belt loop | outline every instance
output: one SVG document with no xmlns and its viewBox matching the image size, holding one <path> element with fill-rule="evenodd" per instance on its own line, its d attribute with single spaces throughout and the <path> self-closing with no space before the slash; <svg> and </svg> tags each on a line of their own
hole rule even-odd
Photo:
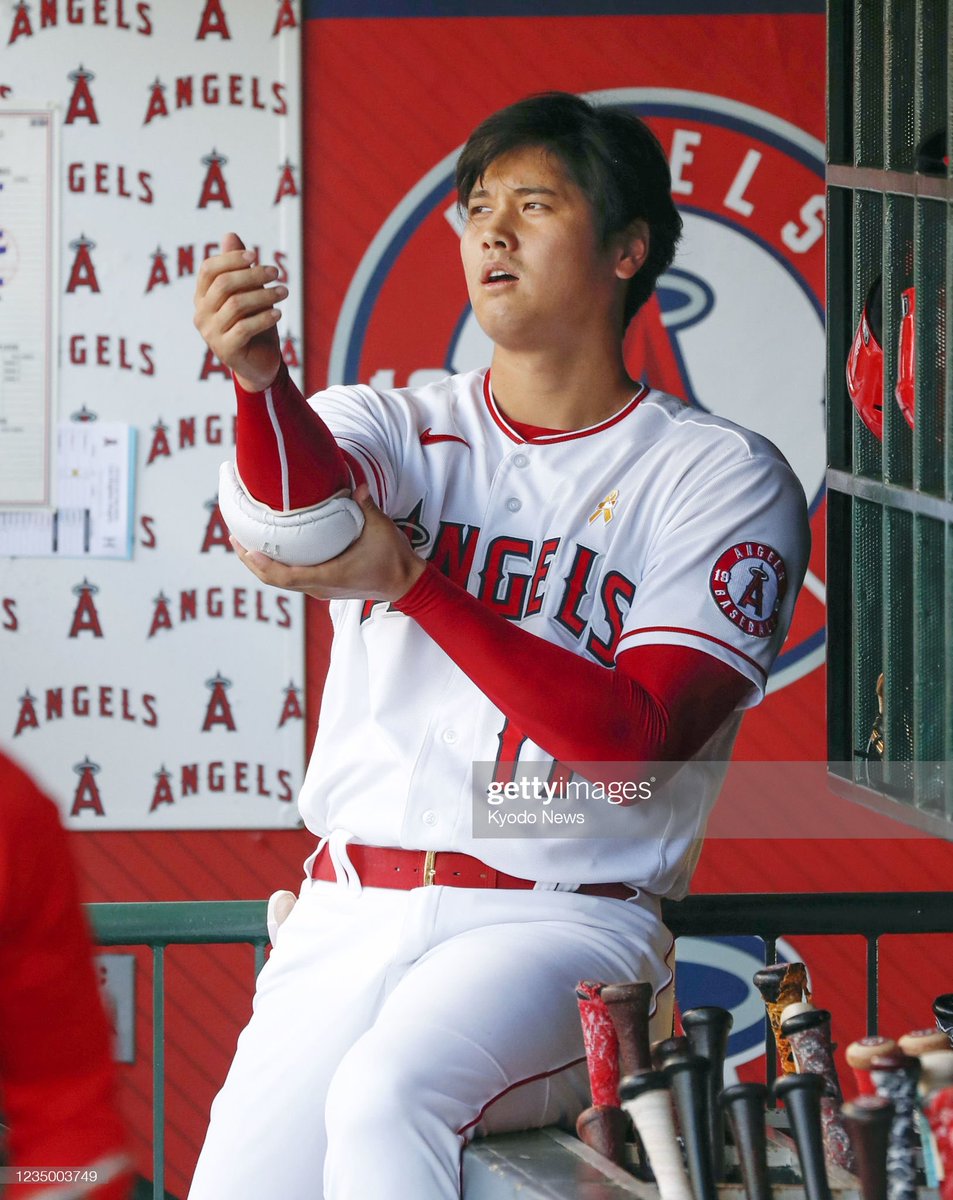
<svg viewBox="0 0 953 1200">
<path fill-rule="evenodd" d="M 423 875 L 422 886 L 429 886 L 434 884 L 435 873 L 436 869 L 435 862 L 436 852 L 433 850 L 428 850 L 425 854 L 423 870 Z"/>
</svg>

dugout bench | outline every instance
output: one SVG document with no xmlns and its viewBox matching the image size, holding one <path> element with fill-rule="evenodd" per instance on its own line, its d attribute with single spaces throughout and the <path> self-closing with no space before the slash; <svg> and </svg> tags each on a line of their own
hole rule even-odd
<svg viewBox="0 0 953 1200">
<path fill-rule="evenodd" d="M 663 918 L 676 937 L 756 936 L 763 941 L 765 964 L 776 961 L 776 943 L 781 936 L 861 936 L 866 942 L 866 996 L 867 1034 L 878 1032 L 879 938 L 892 934 L 953 934 L 953 892 L 911 893 L 847 893 L 752 895 L 698 895 L 663 904 Z M 219 902 L 101 903 L 87 906 L 97 940 L 102 947 L 150 947 L 153 961 L 152 993 L 153 1179 L 141 1182 L 134 1200 L 177 1200 L 165 1188 L 165 954 L 169 946 L 247 944 L 253 950 L 249 984 L 264 962 L 267 943 L 264 901 L 223 901 Z M 656 1189 L 597 1155 L 576 1138 L 555 1128 L 528 1133 L 500 1135 L 470 1144 L 464 1155 L 465 1200 L 623 1200 L 623 1196 L 657 1200 Z M 795 1158 L 780 1131 L 769 1158 L 778 1200 L 797 1200 L 804 1195 L 797 1178 Z M 772 1035 L 765 1021 L 767 1083 L 774 1078 L 776 1057 Z M 831 1180 L 839 1200 L 860 1200 L 847 1177 Z M 741 1186 L 720 1184 L 720 1200 L 745 1200 Z M 923 1189 L 923 1200 L 937 1195 Z"/>
</svg>

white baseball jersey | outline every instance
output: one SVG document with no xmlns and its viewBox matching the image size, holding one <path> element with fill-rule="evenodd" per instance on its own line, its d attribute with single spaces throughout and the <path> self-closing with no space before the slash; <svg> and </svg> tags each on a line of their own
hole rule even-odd
<svg viewBox="0 0 953 1200">
<path fill-rule="evenodd" d="M 360 462 L 378 505 L 407 531 L 415 548 L 496 612 L 535 635 L 610 668 L 619 653 L 642 644 L 673 643 L 694 647 L 731 665 L 752 684 L 743 708 L 758 703 L 789 624 L 810 548 L 806 506 L 800 483 L 778 450 L 762 437 L 644 387 L 614 416 L 590 428 L 524 440 L 495 405 L 488 371 L 481 370 L 412 390 L 376 391 L 367 386 L 333 387 L 310 400 L 343 448 Z M 468 852 L 499 870 L 553 886 L 622 881 L 660 895 L 684 895 L 713 801 L 727 762 L 742 713 L 736 712 L 670 781 L 624 814 L 623 837 L 473 837 L 472 764 L 506 758 L 507 718 L 412 619 L 379 602 L 332 601 L 334 637 L 317 739 L 299 802 L 306 825 L 322 838 L 335 830 L 368 845 Z M 518 761 L 553 764 L 545 750 L 524 739 Z"/>
</svg>

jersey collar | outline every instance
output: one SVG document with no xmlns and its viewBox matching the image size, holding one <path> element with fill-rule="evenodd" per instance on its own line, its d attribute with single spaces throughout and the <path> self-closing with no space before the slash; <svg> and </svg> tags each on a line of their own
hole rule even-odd
<svg viewBox="0 0 953 1200">
<path fill-rule="evenodd" d="M 579 430 L 565 431 L 554 431 L 527 439 L 519 433 L 500 411 L 492 392 L 490 377 L 490 369 L 487 369 L 483 384 L 484 401 L 493 420 L 509 439 L 517 443 L 524 443 L 528 440 L 535 444 L 548 444 L 578 439 L 591 436 L 609 428 L 627 417 L 648 393 L 648 387 L 641 385 L 630 401 L 617 412 L 602 422 Z"/>
</svg>

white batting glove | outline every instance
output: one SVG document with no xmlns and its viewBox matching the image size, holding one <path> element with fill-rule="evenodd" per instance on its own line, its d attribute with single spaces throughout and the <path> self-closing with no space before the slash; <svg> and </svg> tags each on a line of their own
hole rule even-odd
<svg viewBox="0 0 953 1200">
<path fill-rule="evenodd" d="M 257 501 L 245 489 L 232 461 L 221 464 L 219 476 L 219 509 L 231 533 L 246 550 L 261 552 L 287 565 L 315 565 L 335 557 L 349 547 L 363 531 L 364 517 L 360 507 L 345 489 L 317 505 L 288 512 L 278 512 Z"/>
</svg>

